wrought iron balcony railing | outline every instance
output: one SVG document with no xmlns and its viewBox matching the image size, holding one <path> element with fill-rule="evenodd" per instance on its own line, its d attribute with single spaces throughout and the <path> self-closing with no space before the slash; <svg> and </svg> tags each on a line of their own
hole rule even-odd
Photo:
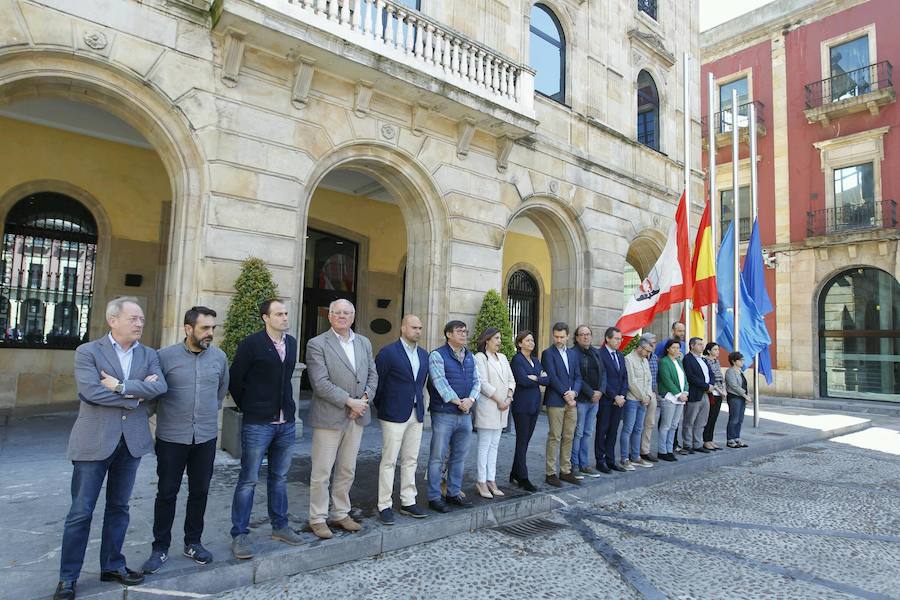
<svg viewBox="0 0 900 600">
<path fill-rule="evenodd" d="M 870 229 L 894 229 L 898 227 L 896 204 L 895 200 L 885 200 L 878 202 L 871 201 L 860 204 L 849 204 L 832 208 L 808 211 L 807 235 L 811 237 L 853 232 Z"/>
<path fill-rule="evenodd" d="M 737 124 L 738 129 L 749 128 L 749 108 L 751 104 L 755 107 L 755 116 L 758 131 L 764 134 L 765 128 L 765 123 L 763 115 L 764 104 L 758 101 L 754 101 L 738 105 Z M 729 108 L 713 114 L 713 123 L 716 134 L 731 133 L 734 124 L 732 112 Z M 702 124 L 704 135 L 708 127 L 708 116 L 702 119 Z"/>
<path fill-rule="evenodd" d="M 657 21 L 657 0 L 637 0 L 638 10 L 646 14 L 653 19 Z"/>
<path fill-rule="evenodd" d="M 892 64 L 886 60 L 847 72 L 837 73 L 828 78 L 809 84 L 805 86 L 805 93 L 806 109 L 812 109 L 819 108 L 825 105 L 863 96 L 877 90 L 892 89 Z"/>
</svg>

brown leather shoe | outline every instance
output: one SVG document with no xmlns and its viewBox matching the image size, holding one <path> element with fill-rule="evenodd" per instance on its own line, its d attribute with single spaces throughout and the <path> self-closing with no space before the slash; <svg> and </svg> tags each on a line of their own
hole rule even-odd
<svg viewBox="0 0 900 600">
<path fill-rule="evenodd" d="M 332 521 L 331 524 L 345 530 L 349 532 L 356 532 L 361 530 L 362 526 L 348 516 L 340 520 Z"/>
<path fill-rule="evenodd" d="M 325 523 L 310 523 L 310 527 L 312 531 L 315 535 L 321 539 L 330 539 L 334 536 L 331 530 Z"/>
<path fill-rule="evenodd" d="M 545 481 L 548 484 L 555 487 L 563 487 L 559 477 L 555 474 L 551 475 L 547 475 Z"/>
<path fill-rule="evenodd" d="M 559 475 L 559 479 L 568 483 L 576 485 L 581 485 L 582 481 L 581 479 L 577 478 L 574 474 L 570 472 L 571 473 L 562 473 Z"/>
</svg>

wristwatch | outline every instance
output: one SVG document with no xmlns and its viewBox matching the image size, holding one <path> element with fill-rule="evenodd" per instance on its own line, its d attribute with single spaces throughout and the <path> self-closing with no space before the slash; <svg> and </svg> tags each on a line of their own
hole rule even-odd
<svg viewBox="0 0 900 600">
<path fill-rule="evenodd" d="M 120 381 L 116 384 L 116 385 L 114 389 L 115 393 L 122 394 L 123 394 L 124 390 L 124 382 Z"/>
</svg>

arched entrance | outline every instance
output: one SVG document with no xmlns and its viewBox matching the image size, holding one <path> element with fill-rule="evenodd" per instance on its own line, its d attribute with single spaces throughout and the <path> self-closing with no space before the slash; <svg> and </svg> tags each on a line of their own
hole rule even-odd
<svg viewBox="0 0 900 600">
<path fill-rule="evenodd" d="M 399 325 L 404 311 L 419 315 L 425 327 L 424 347 L 432 347 L 440 343 L 448 298 L 445 269 L 449 226 L 446 211 L 430 175 L 411 157 L 393 147 L 376 144 L 352 144 L 338 149 L 321 160 L 310 178 L 304 213 L 306 238 L 300 250 L 301 263 L 304 267 L 301 298 L 301 343 L 327 328 L 327 302 L 340 296 L 353 300 L 357 310 L 355 329 L 371 339 L 374 351 L 399 337 Z"/>
<path fill-rule="evenodd" d="M 855 267 L 841 272 L 829 279 L 822 289 L 818 305 L 820 392 L 822 396 L 891 401 L 900 402 L 900 283 L 889 273 L 873 267 Z"/>
<path fill-rule="evenodd" d="M 573 328 L 579 323 L 588 322 L 587 309 L 590 305 L 588 284 L 589 254 L 586 250 L 588 246 L 584 232 L 570 208 L 552 198 L 532 197 L 524 202 L 512 215 L 507 225 L 503 248 L 504 281 L 510 281 L 513 272 L 525 268 L 543 291 L 543 296 L 537 304 L 539 313 L 537 339 L 549 340 L 549 330 L 554 322 L 565 321 Z M 509 297 L 509 291 L 504 289 L 505 296 Z"/>
<path fill-rule="evenodd" d="M 73 239 L 50 241 L 44 253 L 28 250 L 28 265 L 20 265 L 27 293 L 19 307 L 26 318 L 13 323 L 12 313 L 16 310 L 10 289 L 15 282 L 7 264 L 2 292 L 6 330 L 20 324 L 33 331 L 27 340 L 33 347 L 0 347 L 0 372 L 16 393 L 15 408 L 32 408 L 76 399 L 71 373 L 71 349 L 75 339 L 96 338 L 105 330 L 105 300 L 118 295 L 136 295 L 144 304 L 148 322 L 144 335 L 147 345 L 158 346 L 175 340 L 184 308 L 197 302 L 199 279 L 195 272 L 201 223 L 200 201 L 205 188 L 203 162 L 183 117 L 162 94 L 116 67 L 54 52 L 39 51 L 0 54 L 0 118 L 3 122 L 0 148 L 6 168 L 0 176 L 0 223 L 5 223 L 13 208 L 24 199 L 51 193 L 68 197 L 83 207 L 95 222 L 96 252 L 91 275 L 92 301 L 85 305 L 86 262 L 73 261 Z M 12 235 L 24 238 L 37 232 L 12 229 Z"/>
<path fill-rule="evenodd" d="M 623 306 L 628 302 L 641 282 L 647 275 L 658 260 L 666 241 L 664 234 L 654 229 L 644 229 L 637 234 L 630 244 L 626 256 L 626 262 L 623 269 Z M 656 316 L 650 326 L 644 328 L 644 332 L 653 332 L 659 340 L 665 339 L 670 333 L 670 316 L 669 311 Z"/>
</svg>

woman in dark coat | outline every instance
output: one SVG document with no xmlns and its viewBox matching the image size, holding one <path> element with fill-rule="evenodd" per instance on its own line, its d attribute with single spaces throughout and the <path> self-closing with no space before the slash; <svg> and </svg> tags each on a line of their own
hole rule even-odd
<svg viewBox="0 0 900 600">
<path fill-rule="evenodd" d="M 530 492 L 538 490 L 529 480 L 526 460 L 527 450 L 541 409 L 542 399 L 541 386 L 549 385 L 549 379 L 534 351 L 535 345 L 533 334 L 529 330 L 519 332 L 514 341 L 518 351 L 511 360 L 511 368 L 516 383 L 511 410 L 515 426 L 516 441 L 514 458 L 509 481 Z"/>
</svg>

